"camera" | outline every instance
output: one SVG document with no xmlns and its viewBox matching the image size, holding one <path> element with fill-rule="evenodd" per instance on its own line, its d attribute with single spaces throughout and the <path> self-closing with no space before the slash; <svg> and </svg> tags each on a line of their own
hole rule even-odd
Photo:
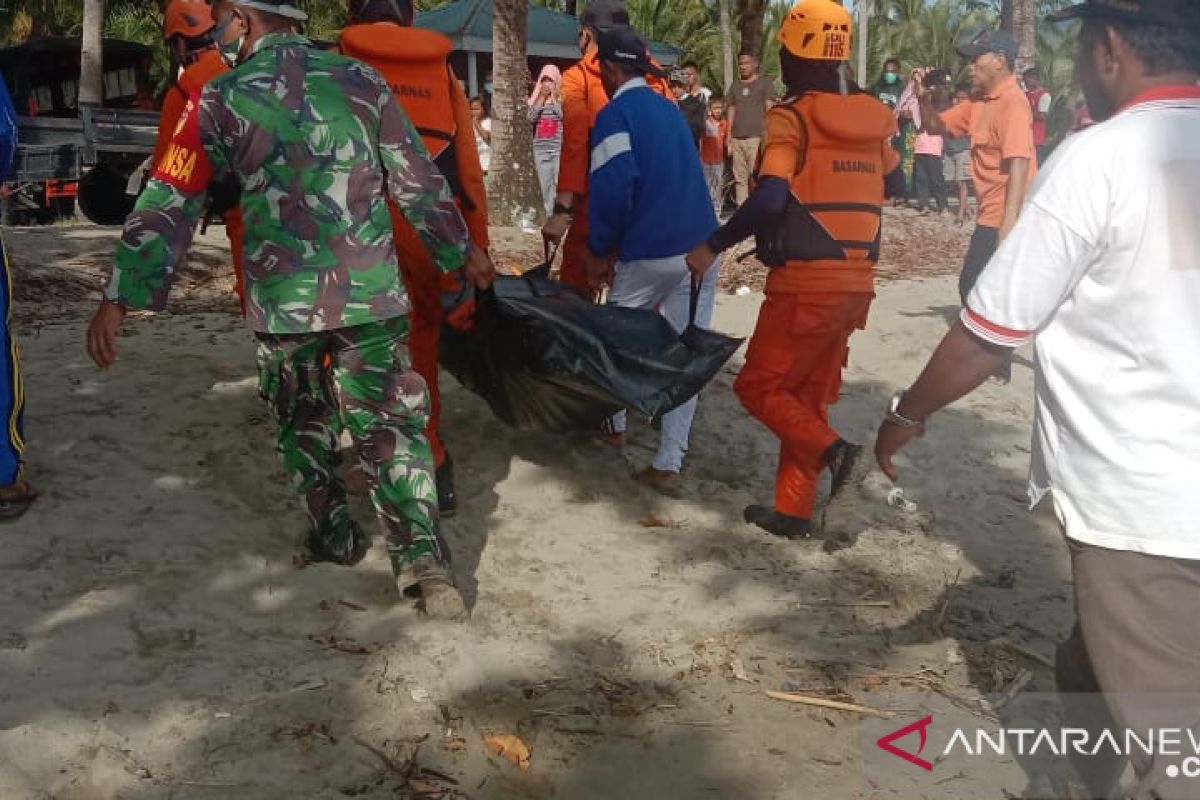
<svg viewBox="0 0 1200 800">
<path fill-rule="evenodd" d="M 933 89 L 950 85 L 952 81 L 950 74 L 945 70 L 938 68 L 930 68 L 924 77 L 922 83 L 924 88 L 929 89 Z"/>
</svg>

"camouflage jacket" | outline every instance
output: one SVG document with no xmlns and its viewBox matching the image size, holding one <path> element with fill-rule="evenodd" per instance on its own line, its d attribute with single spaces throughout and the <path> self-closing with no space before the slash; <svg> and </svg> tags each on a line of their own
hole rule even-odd
<svg viewBox="0 0 1200 800">
<path fill-rule="evenodd" d="M 196 91 L 178 125 L 173 140 L 126 223 L 105 297 L 131 308 L 163 308 L 175 270 L 182 264 L 202 210 L 209 184 L 231 176 L 238 182 L 246 231 L 244 245 L 247 319 L 255 331 L 286 334 L 343 328 L 405 315 L 410 307 L 398 268 L 385 189 L 414 227 L 440 269 L 450 271 L 463 265 L 468 241 L 467 230 L 446 183 L 383 78 L 366 64 L 317 48 L 301 35 L 275 34 L 262 38 L 249 60 Z"/>
</svg>

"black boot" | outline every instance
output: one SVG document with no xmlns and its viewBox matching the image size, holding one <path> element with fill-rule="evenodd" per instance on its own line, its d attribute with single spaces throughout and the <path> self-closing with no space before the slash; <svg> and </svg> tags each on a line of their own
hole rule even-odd
<svg viewBox="0 0 1200 800">
<path fill-rule="evenodd" d="M 454 473 L 452 460 L 448 456 L 444 462 L 435 472 L 435 480 L 438 497 L 439 510 L 442 518 L 449 518 L 454 516 L 458 507 L 456 494 Z"/>
<path fill-rule="evenodd" d="M 782 513 L 771 507 L 760 505 L 749 505 L 744 510 L 744 520 L 774 535 L 784 538 L 794 540 L 811 538 L 812 528 L 810 520 Z"/>
</svg>

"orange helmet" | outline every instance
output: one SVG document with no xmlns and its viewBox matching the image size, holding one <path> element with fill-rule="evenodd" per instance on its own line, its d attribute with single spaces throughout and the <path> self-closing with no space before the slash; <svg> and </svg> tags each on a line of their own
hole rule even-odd
<svg viewBox="0 0 1200 800">
<path fill-rule="evenodd" d="M 790 10 L 781 27 L 778 40 L 789 53 L 799 58 L 836 61 L 845 61 L 850 58 L 852 19 L 850 13 L 835 0 L 800 0 Z"/>
<path fill-rule="evenodd" d="M 198 37 L 212 30 L 216 26 L 211 6 L 207 0 L 171 0 L 165 11 L 163 28 L 164 38 L 169 39 L 178 35 L 189 39 Z"/>
</svg>

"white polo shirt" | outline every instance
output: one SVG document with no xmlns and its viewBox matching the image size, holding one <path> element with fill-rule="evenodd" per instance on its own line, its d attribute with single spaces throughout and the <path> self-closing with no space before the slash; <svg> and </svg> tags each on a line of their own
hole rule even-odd
<svg viewBox="0 0 1200 800">
<path fill-rule="evenodd" d="M 1068 138 L 1040 172 L 1017 223 L 979 279 L 961 316 L 970 331 L 994 343 L 1013 347 L 1033 337 L 1036 343 L 1036 408 L 1029 496 L 1034 505 L 1049 491 L 1068 537 L 1097 547 L 1200 560 L 1200 87 L 1179 85 L 1146 92 L 1110 120 Z"/>
</svg>

